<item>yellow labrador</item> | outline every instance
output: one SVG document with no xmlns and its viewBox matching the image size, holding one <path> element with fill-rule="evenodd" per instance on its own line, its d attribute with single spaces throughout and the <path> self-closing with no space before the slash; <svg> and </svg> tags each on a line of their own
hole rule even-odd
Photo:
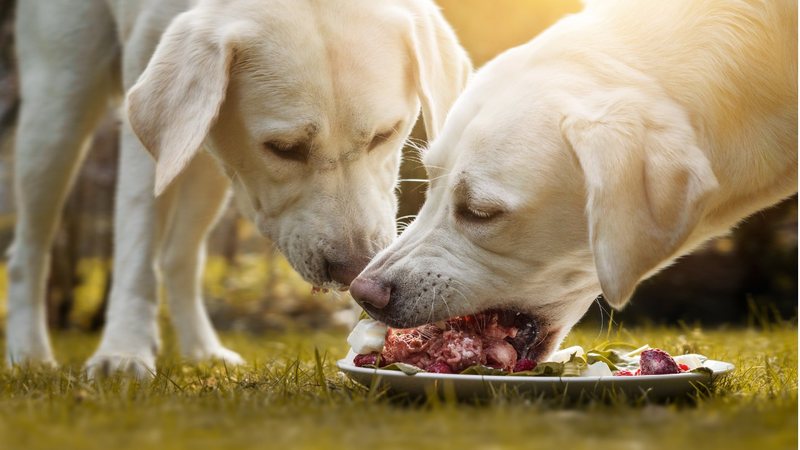
<svg viewBox="0 0 800 450">
<path fill-rule="evenodd" d="M 584 12 L 565 18 L 528 44 L 507 51 L 478 72 L 453 107 L 442 132 L 424 157 L 431 181 L 427 200 L 415 222 L 388 248 L 381 252 L 351 285 L 351 293 L 372 316 L 395 327 L 407 327 L 489 309 L 514 309 L 538 327 L 534 352 L 538 360 L 548 357 L 601 291 L 612 306 L 623 307 L 639 283 L 710 238 L 726 232 L 741 219 L 797 192 L 797 3 L 793 1 L 671 1 L 605 0 L 588 2 Z"/>
<path fill-rule="evenodd" d="M 306 279 L 317 286 L 344 289 L 370 258 L 395 237 L 396 185 L 402 145 L 422 108 L 429 136 L 436 136 L 449 108 L 471 73 L 471 63 L 434 3 L 428 0 L 335 0 L 202 0 L 133 1 L 129 0 L 27 0 L 18 4 L 16 29 L 23 98 L 17 139 L 15 183 L 19 213 L 9 265 L 9 313 L 7 331 L 7 360 L 11 363 L 54 363 L 45 325 L 44 293 L 48 253 L 61 207 L 88 140 L 108 101 L 129 88 L 121 147 L 120 176 L 116 200 L 114 282 L 101 346 L 87 364 L 91 373 L 120 369 L 145 377 L 154 373 L 159 340 L 156 318 L 158 274 L 164 283 L 183 356 L 194 360 L 217 358 L 240 364 L 240 356 L 221 345 L 202 303 L 199 277 L 203 266 L 205 237 L 232 187 L 260 231 L 271 238 Z"/>
</svg>

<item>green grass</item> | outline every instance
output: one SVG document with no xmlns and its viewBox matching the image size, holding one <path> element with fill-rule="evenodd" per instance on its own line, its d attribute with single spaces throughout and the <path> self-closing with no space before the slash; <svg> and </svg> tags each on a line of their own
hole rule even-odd
<svg viewBox="0 0 800 450">
<path fill-rule="evenodd" d="M 735 448 L 797 448 L 797 328 L 783 325 L 758 329 L 709 330 L 648 327 L 624 332 L 620 338 L 661 347 L 673 353 L 692 351 L 737 364 L 736 373 L 717 386 L 712 396 L 669 403 L 589 401 L 567 403 L 560 399 L 499 396 L 481 404 L 448 402 L 430 398 L 417 401 L 394 399 L 359 388 L 340 376 L 332 363 L 345 352 L 344 333 L 284 334 L 261 337 L 226 335 L 225 341 L 252 363 L 241 370 L 214 366 L 198 367 L 180 364 L 170 344 L 159 364 L 161 375 L 150 384 L 111 378 L 98 383 L 86 381 L 79 368 L 94 347 L 97 337 L 64 333 L 54 337 L 61 370 L 0 370 L 0 449 L 138 448 L 180 449 L 257 448 L 554 448 L 558 445 L 572 449 Z M 590 346 L 608 336 L 594 329 L 577 329 L 566 343 Z M 315 361 L 315 348 L 320 352 L 322 366 Z"/>
</svg>

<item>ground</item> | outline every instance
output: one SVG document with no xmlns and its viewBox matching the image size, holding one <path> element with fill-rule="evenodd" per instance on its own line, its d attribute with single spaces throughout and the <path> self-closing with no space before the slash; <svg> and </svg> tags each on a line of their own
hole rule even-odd
<svg viewBox="0 0 800 450">
<path fill-rule="evenodd" d="M 161 373 L 154 382 L 142 384 L 118 379 L 90 383 L 80 371 L 80 363 L 92 352 L 98 337 L 69 333 L 53 336 L 61 369 L 0 370 L 0 449 L 101 449 L 156 448 L 160 449 L 339 448 L 473 448 L 496 449 L 508 448 L 633 449 L 680 448 L 731 449 L 797 449 L 797 324 L 783 324 L 744 329 L 717 329 L 644 327 L 615 333 L 611 338 L 659 346 L 672 353 L 697 352 L 736 364 L 736 373 L 717 386 L 712 396 L 669 403 L 602 401 L 566 402 L 562 399 L 524 398 L 501 396 L 483 403 L 455 402 L 434 398 L 410 401 L 360 389 L 338 374 L 333 362 L 345 353 L 344 332 L 286 333 L 263 336 L 223 335 L 225 342 L 244 356 L 252 365 L 237 369 L 214 366 L 198 367 L 179 363 L 169 336 L 159 365 Z M 573 331 L 567 343 L 588 346 L 609 338 L 605 331 L 587 327 Z"/>
</svg>

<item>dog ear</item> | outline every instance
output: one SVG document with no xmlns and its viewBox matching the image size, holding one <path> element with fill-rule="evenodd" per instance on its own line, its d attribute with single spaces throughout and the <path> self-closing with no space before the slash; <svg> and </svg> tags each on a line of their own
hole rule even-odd
<svg viewBox="0 0 800 450">
<path fill-rule="evenodd" d="M 598 277 L 605 299 L 616 309 L 626 304 L 639 282 L 678 256 L 676 252 L 683 246 L 704 212 L 708 196 L 719 187 L 707 156 L 697 146 L 693 130 L 683 110 L 670 102 L 654 102 L 635 106 L 623 100 L 617 105 L 607 103 L 593 110 L 567 116 L 562 122 L 562 131 L 575 153 L 584 174 L 588 197 L 587 211 L 591 244 Z M 616 97 L 623 99 L 630 93 Z"/>
<path fill-rule="evenodd" d="M 164 34 L 145 70 L 126 96 L 127 117 L 132 128 L 143 144 L 156 160 L 155 194 L 159 196 L 185 168 L 200 149 L 219 112 L 228 84 L 230 68 L 234 53 L 233 39 L 230 34 L 215 26 L 198 11 L 188 11 L 176 17 Z"/>
<path fill-rule="evenodd" d="M 461 47 L 455 34 L 436 6 L 428 6 L 426 11 L 415 16 L 411 36 L 412 69 L 418 94 L 422 105 L 422 110 L 428 142 L 433 140 L 439 133 L 451 107 L 464 88 L 472 73 L 472 64 L 465 50 Z"/>
</svg>

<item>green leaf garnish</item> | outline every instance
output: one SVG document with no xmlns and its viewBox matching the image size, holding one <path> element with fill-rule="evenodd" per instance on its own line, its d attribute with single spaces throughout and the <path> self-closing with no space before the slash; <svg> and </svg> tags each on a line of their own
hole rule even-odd
<svg viewBox="0 0 800 450">
<path fill-rule="evenodd" d="M 511 376 L 562 376 L 566 363 L 550 362 L 541 362 L 534 369 L 527 371 L 516 372 L 508 374 Z"/>
<path fill-rule="evenodd" d="M 617 366 L 611 361 L 611 351 L 605 352 L 601 352 L 589 351 L 586 355 L 586 363 L 589 365 L 593 364 L 599 361 L 604 363 L 608 366 L 611 371 L 615 371 L 619 370 Z M 603 354 L 606 353 L 606 355 Z"/>
<path fill-rule="evenodd" d="M 597 346 L 594 350 L 598 351 L 613 350 L 625 350 L 632 351 L 640 348 L 635 345 L 626 342 L 620 341 L 608 341 Z"/>
<path fill-rule="evenodd" d="M 701 366 L 696 368 L 689 371 L 687 372 L 690 373 L 701 373 L 709 376 L 713 375 L 713 371 L 710 367 Z"/>
<path fill-rule="evenodd" d="M 586 359 L 582 356 L 580 357 L 575 354 L 573 354 L 570 359 L 570 360 L 564 363 L 564 367 L 561 376 L 568 377 L 574 376 L 575 377 L 580 376 L 582 371 L 588 366 Z"/>
<path fill-rule="evenodd" d="M 508 372 L 503 370 L 490 367 L 482 365 L 474 365 L 460 372 L 460 374 L 465 375 L 508 375 Z"/>
<path fill-rule="evenodd" d="M 403 363 L 397 362 L 399 363 L 394 363 L 380 368 L 380 369 L 387 370 L 398 371 L 402 372 L 407 375 L 414 375 L 418 373 L 425 372 L 424 370 L 420 368 L 410 364 Z"/>
</svg>

